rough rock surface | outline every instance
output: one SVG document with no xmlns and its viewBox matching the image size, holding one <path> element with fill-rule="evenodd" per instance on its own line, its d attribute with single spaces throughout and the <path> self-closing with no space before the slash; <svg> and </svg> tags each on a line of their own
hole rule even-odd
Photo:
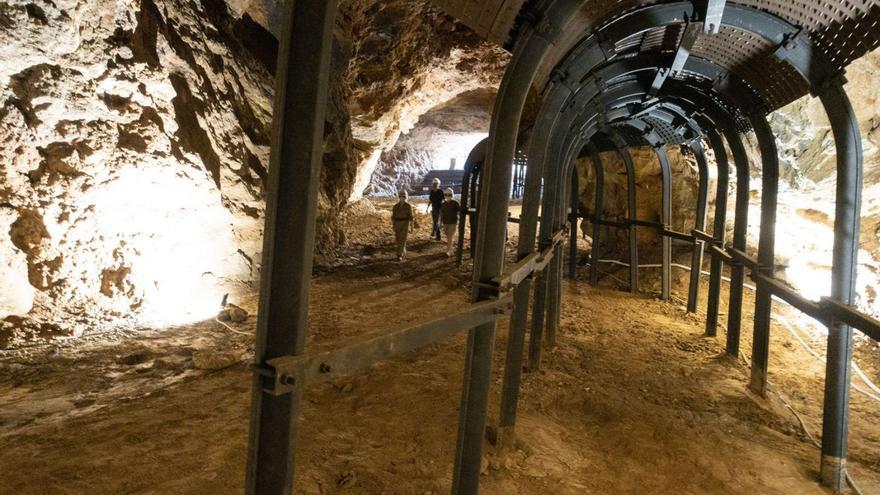
<svg viewBox="0 0 880 495">
<path fill-rule="evenodd" d="M 383 153 L 366 192 L 374 196 L 394 196 L 399 189 L 412 190 L 414 185 L 418 184 L 429 170 L 438 168 L 443 169 L 449 168 L 452 158 L 456 160 L 455 168 L 462 168 L 471 149 L 488 134 L 491 121 L 491 113 L 496 93 L 495 88 L 484 88 L 461 94 L 455 98 L 438 106 L 421 116 L 417 124 L 407 133 L 401 136 L 393 148 Z"/>
<path fill-rule="evenodd" d="M 672 191 L 672 210 L 671 229 L 687 233 L 694 228 L 696 213 L 691 205 L 696 204 L 699 175 L 695 157 L 689 149 L 671 145 L 666 149 L 674 179 Z M 638 220 L 660 222 L 662 205 L 661 170 L 655 153 L 651 147 L 630 148 L 635 171 L 637 208 Z M 627 195 L 627 177 L 625 165 L 617 152 L 601 152 L 600 157 L 603 164 L 605 181 L 603 218 L 618 221 L 628 218 Z M 592 214 L 595 207 L 595 173 L 591 158 L 578 159 L 582 211 Z M 603 257 L 625 256 L 627 237 L 626 231 L 603 226 L 602 235 Z M 652 262 L 653 256 L 658 253 L 659 240 L 655 230 L 640 227 L 637 231 L 639 245 L 644 254 L 644 261 Z M 710 206 L 714 201 L 714 180 L 710 184 Z M 592 236 L 591 227 L 587 227 L 587 235 Z"/>
<path fill-rule="evenodd" d="M 35 0 L 0 4 L 0 204 L 0 348 L 38 336 L 73 335 L 120 324 L 155 325 L 203 318 L 216 314 L 224 294 L 252 290 L 259 273 L 263 204 L 262 180 L 266 177 L 276 41 L 269 31 L 278 29 L 278 9 L 274 2 L 123 0 L 116 2 Z M 352 0 L 341 3 L 335 36 L 319 218 L 319 254 L 331 255 L 340 241 L 339 212 L 365 186 L 380 151 L 392 147 L 400 130 L 409 128 L 423 112 L 467 90 L 496 84 L 507 56 L 424 2 Z"/>
</svg>

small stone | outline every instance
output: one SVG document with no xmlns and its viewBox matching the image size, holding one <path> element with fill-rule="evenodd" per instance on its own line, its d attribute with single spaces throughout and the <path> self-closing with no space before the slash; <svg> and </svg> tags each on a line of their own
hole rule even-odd
<svg viewBox="0 0 880 495">
<path fill-rule="evenodd" d="M 233 352 L 204 349 L 198 349 L 193 352 L 193 364 L 196 369 L 209 370 L 216 370 L 229 367 L 239 362 L 239 356 Z"/>
</svg>

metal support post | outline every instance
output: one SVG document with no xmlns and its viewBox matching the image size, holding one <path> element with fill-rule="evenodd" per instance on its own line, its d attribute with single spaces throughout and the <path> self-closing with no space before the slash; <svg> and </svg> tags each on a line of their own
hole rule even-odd
<svg viewBox="0 0 880 495">
<path fill-rule="evenodd" d="M 654 148 L 660 164 L 662 185 L 662 197 L 661 222 L 665 229 L 669 229 L 671 222 L 671 169 L 668 158 L 668 154 L 663 146 Z M 669 300 L 671 289 L 671 277 L 672 239 L 668 236 L 661 234 L 661 300 Z"/>
<path fill-rule="evenodd" d="M 501 84 L 494 108 L 485 162 L 480 172 L 480 187 L 479 216 L 477 236 L 478 241 L 474 255 L 474 300 L 479 301 L 498 296 L 486 288 L 503 271 L 512 170 L 518 131 L 523 108 L 538 67 L 551 46 L 550 42 L 538 35 L 534 28 L 527 28 L 517 43 L 512 58 Z M 458 440 L 454 465 L 452 491 L 453 495 L 478 493 L 495 335 L 495 322 L 470 330 L 459 420 Z"/>
<path fill-rule="evenodd" d="M 723 247 L 726 229 L 726 217 L 729 175 L 729 167 L 727 155 L 722 138 L 714 129 L 708 129 L 709 141 L 715 156 L 717 168 L 717 183 L 714 222 L 713 223 L 713 241 L 716 246 Z M 707 307 L 706 332 L 708 336 L 716 336 L 718 319 L 722 272 L 723 265 L 720 256 L 713 255 L 711 259 L 709 289 Z"/>
<path fill-rule="evenodd" d="M 501 398 L 499 440 L 505 443 L 515 425 L 523 363 L 526 327 L 528 319 L 530 284 L 531 278 L 526 278 L 514 290 L 514 309 L 510 319 L 508 341 Z M 517 258 L 522 259 L 534 252 L 536 237 L 543 175 L 545 167 L 544 152 L 536 149 L 542 146 L 546 148 L 546 133 L 540 137 L 533 135 L 529 155 L 530 159 L 525 174 L 522 210 L 520 218 Z M 556 112 L 541 111 L 537 120 L 543 125 L 549 125 L 556 116 Z"/>
<path fill-rule="evenodd" d="M 823 89 L 819 95 L 827 113 L 835 139 L 837 159 L 836 207 L 835 214 L 831 298 L 848 305 L 854 303 L 860 224 L 861 196 L 863 177 L 863 159 L 860 132 L 854 112 L 841 81 L 836 81 Z M 833 321 L 829 326 L 826 366 L 822 445 L 821 476 L 822 484 L 836 492 L 846 490 L 846 468 L 849 396 L 851 376 L 852 344 L 852 327 Z"/>
<path fill-rule="evenodd" d="M 319 181 L 332 40 L 337 4 L 336 0 L 298 0 L 285 4 L 283 26 L 279 46 L 269 172 L 266 184 L 267 198 L 260 297 L 255 350 L 255 367 L 263 367 L 269 358 L 302 354 L 307 333 L 309 296 L 313 258 Z M 252 401 L 245 492 L 251 494 L 263 493 L 288 494 L 293 490 L 295 447 L 301 390 L 277 396 L 265 392 L 267 378 L 255 372 L 252 387 Z"/>
<path fill-rule="evenodd" d="M 724 134 L 730 146 L 736 171 L 736 188 L 733 247 L 743 252 L 746 250 L 747 241 L 750 177 L 750 164 L 740 135 L 735 129 L 729 129 Z M 744 267 L 741 262 L 734 261 L 731 265 L 726 348 L 728 354 L 735 357 L 739 355 L 741 328 L 742 305 L 745 273 Z"/>
<path fill-rule="evenodd" d="M 778 178 L 779 171 L 777 149 L 774 136 L 765 116 L 754 115 L 751 119 L 761 152 L 762 164 L 762 186 L 760 231 L 758 255 L 759 271 L 769 277 L 773 277 L 775 260 L 775 233 L 777 206 Z M 770 324 L 772 305 L 772 292 L 770 287 L 761 281 L 757 281 L 751 365 L 750 389 L 761 396 L 766 396 L 769 351 Z"/>
<path fill-rule="evenodd" d="M 624 162 L 627 173 L 627 191 L 628 215 L 630 220 L 637 220 L 636 184 L 634 166 L 631 157 L 627 148 L 621 147 L 618 152 Z M 630 281 L 630 292 L 634 293 L 638 293 L 638 255 L 637 234 L 636 225 L 631 223 L 628 228 L 628 238 L 630 273 L 629 277 Z"/>
<path fill-rule="evenodd" d="M 594 166 L 596 183 L 595 194 L 595 205 L 593 214 L 591 259 L 590 264 L 590 284 L 594 286 L 598 284 L 598 265 L 600 257 L 601 233 L 601 221 L 603 217 L 604 205 L 604 170 L 598 150 L 593 144 L 589 144 L 589 153 Z"/>
<path fill-rule="evenodd" d="M 708 206 L 708 167 L 704 151 L 699 141 L 693 141 L 690 146 L 696 157 L 699 170 L 699 181 L 696 214 L 695 229 L 703 232 L 705 228 Z M 696 312 L 698 303 L 700 279 L 701 275 L 704 250 L 704 241 L 695 239 L 693 248 L 688 296 L 687 311 L 691 313 Z"/>
<path fill-rule="evenodd" d="M 479 165 L 485 160 L 486 148 L 488 139 L 482 139 L 471 151 L 468 156 L 464 165 L 464 171 L 462 179 L 462 191 L 460 199 L 461 209 L 459 216 L 458 233 L 456 256 L 456 263 L 460 266 L 463 260 L 464 238 L 466 230 L 466 223 L 472 216 L 470 212 L 475 199 L 475 183 L 478 173 Z M 474 232 L 474 222 L 471 220 L 471 240 L 473 241 L 475 237 Z"/>
<path fill-rule="evenodd" d="M 580 200 L 579 196 L 580 188 L 577 166 L 572 166 L 571 183 L 571 192 L 570 190 L 571 203 L 569 258 L 569 279 L 574 280 L 577 274 L 577 257 L 578 225 Z"/>
</svg>

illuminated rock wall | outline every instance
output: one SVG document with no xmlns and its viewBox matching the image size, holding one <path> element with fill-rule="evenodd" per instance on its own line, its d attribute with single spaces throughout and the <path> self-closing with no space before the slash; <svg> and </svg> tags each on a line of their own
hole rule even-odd
<svg viewBox="0 0 880 495">
<path fill-rule="evenodd" d="M 0 3 L 0 291 L 0 348 L 37 338 L 76 335 L 117 326 L 156 326 L 202 319 L 215 314 L 224 295 L 254 292 L 259 274 L 264 194 L 262 186 L 267 170 L 276 42 L 270 31 L 278 28 L 278 12 L 274 1 L 167 0 L 73 1 Z M 358 195 L 380 150 L 392 147 L 400 129 L 410 127 L 424 111 L 464 90 L 496 82 L 507 57 L 423 2 L 354 0 L 342 2 L 335 37 L 319 203 L 318 253 L 330 257 L 340 240 L 338 218 L 349 198 Z"/>
</svg>

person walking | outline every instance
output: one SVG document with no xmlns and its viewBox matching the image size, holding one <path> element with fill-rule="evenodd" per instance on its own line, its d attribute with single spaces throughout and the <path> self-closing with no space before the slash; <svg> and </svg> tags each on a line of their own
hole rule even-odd
<svg viewBox="0 0 880 495">
<path fill-rule="evenodd" d="M 404 189 L 398 192 L 399 201 L 392 207 L 392 224 L 395 236 L 397 260 L 400 261 L 406 259 L 406 245 L 409 233 L 413 232 L 413 224 L 415 219 L 412 205 L 407 201 L 408 195 Z"/>
<path fill-rule="evenodd" d="M 440 218 L 444 235 L 447 243 L 447 257 L 453 256 L 453 246 L 457 230 L 458 219 L 461 207 L 459 202 L 454 199 L 454 190 L 448 187 L 445 191 L 444 200 L 440 209 Z"/>
<path fill-rule="evenodd" d="M 444 194 L 440 187 L 441 183 L 439 179 L 434 177 L 429 195 L 429 203 L 428 208 L 430 208 L 432 216 L 433 224 L 431 236 L 437 240 L 441 240 L 441 232 L 440 211 L 442 204 L 444 201 Z"/>
</svg>

